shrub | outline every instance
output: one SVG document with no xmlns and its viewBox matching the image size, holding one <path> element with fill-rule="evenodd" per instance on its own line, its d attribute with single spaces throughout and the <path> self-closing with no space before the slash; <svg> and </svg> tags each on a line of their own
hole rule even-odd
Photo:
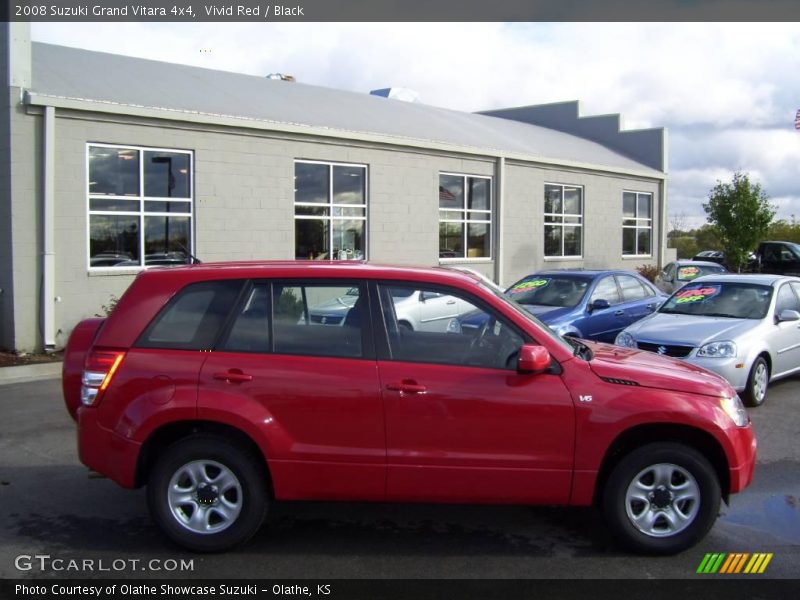
<svg viewBox="0 0 800 600">
<path fill-rule="evenodd" d="M 657 275 L 658 275 L 659 271 L 658 267 L 654 265 L 643 265 L 636 268 L 639 274 L 650 282 L 654 282 Z"/>
</svg>

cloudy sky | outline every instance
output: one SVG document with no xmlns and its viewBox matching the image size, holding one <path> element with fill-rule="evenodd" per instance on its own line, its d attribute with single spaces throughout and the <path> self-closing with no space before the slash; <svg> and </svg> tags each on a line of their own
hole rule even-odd
<svg viewBox="0 0 800 600">
<path fill-rule="evenodd" d="M 392 85 L 415 89 L 426 104 L 468 111 L 577 99 L 582 101 L 582 114 L 623 113 L 625 128 L 663 126 L 669 129 L 670 159 L 670 215 L 686 215 L 693 226 L 705 222 L 701 204 L 716 181 L 729 179 L 736 169 L 746 171 L 765 188 L 777 206 L 779 217 L 800 216 L 800 131 L 794 129 L 794 115 L 800 107 L 800 24 L 711 23 L 688 24 L 540 23 L 495 23 L 319 24 L 315 23 L 217 24 L 67 24 L 41 23 L 32 25 L 33 40 L 264 76 L 272 71 L 292 74 L 301 82 L 360 92 Z"/>
</svg>

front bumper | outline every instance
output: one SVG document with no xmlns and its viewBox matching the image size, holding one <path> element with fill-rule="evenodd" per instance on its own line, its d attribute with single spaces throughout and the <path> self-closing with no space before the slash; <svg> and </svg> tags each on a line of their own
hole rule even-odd
<svg viewBox="0 0 800 600">
<path fill-rule="evenodd" d="M 114 432 L 101 426 L 98 422 L 97 409 L 90 407 L 80 406 L 77 411 L 78 423 L 78 448 L 80 461 L 88 467 L 127 488 L 135 488 L 137 463 L 142 444 L 121 436 Z"/>
<path fill-rule="evenodd" d="M 755 467 L 757 451 L 757 442 L 751 425 L 747 427 L 737 428 L 728 430 L 728 437 L 731 443 L 733 456 L 729 456 L 730 464 L 730 493 L 738 493 L 748 486 L 752 481 Z"/>
<path fill-rule="evenodd" d="M 746 389 L 749 372 L 749 367 L 743 358 L 739 357 L 729 358 L 720 358 L 700 357 L 694 356 L 695 351 L 683 360 L 715 373 L 726 379 L 738 393 Z"/>
</svg>

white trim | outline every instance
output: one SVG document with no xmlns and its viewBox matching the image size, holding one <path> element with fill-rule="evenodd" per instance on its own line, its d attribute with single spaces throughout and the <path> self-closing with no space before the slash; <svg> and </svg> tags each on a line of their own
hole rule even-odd
<svg viewBox="0 0 800 600">
<path fill-rule="evenodd" d="M 580 228 L 580 237 L 581 253 L 585 248 L 584 232 L 585 212 L 585 186 L 581 184 L 569 184 L 550 182 L 544 181 L 544 187 L 545 196 L 543 198 L 544 204 L 546 204 L 546 190 L 547 186 L 559 187 L 561 190 L 561 201 L 562 213 L 543 212 L 543 224 L 545 229 L 543 229 L 543 258 L 545 261 L 552 260 L 583 260 L 583 254 L 577 256 L 573 255 L 564 255 L 564 238 L 563 227 L 576 227 Z M 546 227 L 562 227 L 561 244 L 562 255 L 546 255 L 544 249 L 544 243 L 546 240 Z M 565 213 L 564 188 L 573 188 L 580 191 L 580 201 L 581 213 Z M 565 218 L 580 218 L 579 223 L 571 223 L 565 222 Z M 551 217 L 560 218 L 562 222 L 547 222 L 546 217 Z"/>
<path fill-rule="evenodd" d="M 506 151 L 391 135 L 347 130 L 330 127 L 292 124 L 260 119 L 169 108 L 136 106 L 107 101 L 44 94 L 25 90 L 24 103 L 31 106 L 43 106 L 47 105 L 70 110 L 179 121 L 229 127 L 252 129 L 344 140 L 349 140 L 448 152 L 490 158 L 503 158 L 530 163 L 538 163 L 555 166 L 576 168 L 590 171 L 626 175 L 663 181 L 667 175 L 654 169 L 643 170 L 635 168 L 619 167 L 532 155 L 518 152 Z"/>
<path fill-rule="evenodd" d="M 296 164 L 314 164 L 328 167 L 328 199 L 327 203 L 311 202 L 293 202 L 294 212 L 294 221 L 305 220 L 328 221 L 328 258 L 333 259 L 334 254 L 333 245 L 334 241 L 332 221 L 364 221 L 363 238 L 363 258 L 357 260 L 368 260 L 369 248 L 369 165 L 362 163 L 356 163 L 294 158 L 293 163 L 293 177 L 296 177 Z M 335 166 L 346 167 L 352 167 L 363 169 L 364 185 L 364 203 L 357 204 L 343 203 L 337 203 L 333 201 L 334 193 L 333 184 L 334 170 Z M 323 207 L 328 210 L 328 215 L 296 215 L 297 206 Z M 334 208 L 351 209 L 364 209 L 364 214 L 360 216 L 333 215 Z M 296 230 L 293 230 L 293 254 L 296 258 L 297 247 Z M 295 181 L 293 188 L 296 199 L 297 190 Z"/>
<path fill-rule="evenodd" d="M 646 254 L 625 254 L 624 249 L 624 234 L 623 237 L 623 246 L 621 255 L 623 259 L 632 258 L 648 258 L 652 259 L 653 255 L 653 209 L 654 193 L 627 189 L 623 189 L 623 201 L 622 230 L 629 229 L 634 230 L 635 236 L 635 249 L 638 250 L 638 235 L 639 231 L 650 231 L 650 251 Z M 624 213 L 624 194 L 635 194 L 635 217 L 626 217 Z M 644 196 L 649 196 L 650 202 L 649 211 L 650 217 L 639 217 L 639 195 Z M 635 225 L 626 225 L 625 221 L 636 221 Z M 641 221 L 645 224 L 640 225 Z"/>
<path fill-rule="evenodd" d="M 89 273 L 105 274 L 123 272 L 137 273 L 145 269 L 162 265 L 145 265 L 145 227 L 144 222 L 146 217 L 176 217 L 189 219 L 189 246 L 187 250 L 191 255 L 195 255 L 195 214 L 194 191 L 194 150 L 99 142 L 85 142 L 85 187 L 86 209 L 86 266 Z M 91 219 L 92 215 L 103 216 L 121 216 L 136 217 L 139 222 L 139 265 L 119 267 L 109 266 L 91 266 Z M 90 150 L 93 147 L 138 151 L 139 170 L 138 195 L 115 195 L 90 193 Z M 183 154 L 189 158 L 187 190 L 189 197 L 175 197 L 145 196 L 144 152 Z M 118 200 L 139 202 L 139 211 L 125 211 L 91 210 L 91 200 Z M 144 202 L 181 202 L 189 204 L 190 212 L 166 212 L 146 211 Z"/>
<path fill-rule="evenodd" d="M 439 171 L 437 181 L 437 198 L 439 194 L 438 190 L 441 186 L 441 176 L 457 177 L 461 179 L 463 184 L 463 208 L 438 208 L 439 217 L 437 223 L 451 223 L 463 225 L 462 241 L 464 249 L 464 257 L 439 258 L 440 263 L 447 261 L 456 261 L 489 262 L 494 261 L 495 229 L 493 221 L 495 202 L 494 177 L 485 175 L 474 175 L 466 173 L 459 173 L 444 171 Z M 468 257 L 468 224 L 482 224 L 489 225 L 489 256 Z M 474 209 L 468 208 L 468 179 L 480 179 L 488 182 L 489 194 L 489 209 Z M 442 217 L 442 213 L 461 213 L 463 218 L 454 218 L 448 214 Z M 480 220 L 473 217 L 487 214 L 488 219 Z M 470 213 L 479 213 L 475 215 L 470 219 Z"/>
</svg>

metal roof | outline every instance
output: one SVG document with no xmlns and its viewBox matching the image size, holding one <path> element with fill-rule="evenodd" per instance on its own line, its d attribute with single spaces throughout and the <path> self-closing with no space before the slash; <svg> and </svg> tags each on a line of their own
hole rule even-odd
<svg viewBox="0 0 800 600">
<path fill-rule="evenodd" d="M 173 110 L 168 118 L 181 119 L 181 112 L 297 126 L 356 134 L 375 134 L 392 138 L 401 145 L 404 140 L 423 141 L 483 150 L 490 156 L 505 153 L 533 161 L 574 163 L 601 169 L 630 171 L 663 179 L 662 173 L 593 141 L 544 127 L 506 119 L 393 100 L 370 95 L 260 77 L 40 43 L 32 43 L 32 94 L 142 108 Z"/>
</svg>

